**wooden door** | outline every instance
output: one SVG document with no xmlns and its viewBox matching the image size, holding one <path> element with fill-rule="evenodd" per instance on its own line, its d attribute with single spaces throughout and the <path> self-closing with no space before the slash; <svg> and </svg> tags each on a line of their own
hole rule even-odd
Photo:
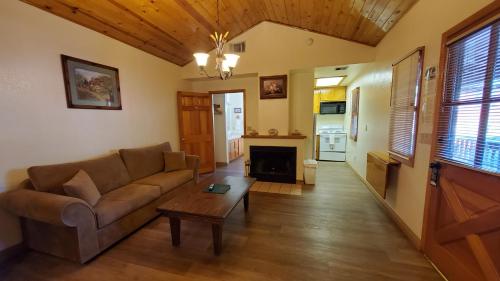
<svg viewBox="0 0 500 281">
<path fill-rule="evenodd" d="M 206 93 L 178 92 L 178 109 L 180 144 L 180 149 L 188 154 L 200 156 L 200 173 L 206 173 L 215 171 L 214 148 L 213 123 L 212 104 L 211 94 Z"/>
<path fill-rule="evenodd" d="M 499 126 L 500 107 L 499 88 L 495 86 L 498 76 L 492 66 L 498 59 L 498 41 L 499 27 L 498 20 L 492 22 L 492 18 L 497 16 L 500 11 L 498 1 L 482 10 L 444 34 L 441 55 L 441 61 L 436 102 L 436 117 L 432 148 L 433 161 L 427 194 L 423 239 L 424 251 L 449 281 L 500 281 L 500 157 L 500 146 L 496 140 Z"/>
</svg>

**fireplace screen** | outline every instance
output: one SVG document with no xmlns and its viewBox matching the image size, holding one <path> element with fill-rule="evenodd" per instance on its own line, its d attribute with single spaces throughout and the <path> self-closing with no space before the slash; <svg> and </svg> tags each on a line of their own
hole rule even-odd
<svg viewBox="0 0 500 281">
<path fill-rule="evenodd" d="M 250 176 L 254 177 L 258 180 L 275 182 L 294 183 L 296 182 L 296 147 L 261 146 L 250 146 Z"/>
</svg>

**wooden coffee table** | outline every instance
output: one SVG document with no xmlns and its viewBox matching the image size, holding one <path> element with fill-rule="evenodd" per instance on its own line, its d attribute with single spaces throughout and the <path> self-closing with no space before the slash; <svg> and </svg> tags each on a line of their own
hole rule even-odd
<svg viewBox="0 0 500 281">
<path fill-rule="evenodd" d="M 222 232 L 224 221 L 239 202 L 243 199 L 245 212 L 248 210 L 249 202 L 249 189 L 256 180 L 252 178 L 236 177 L 231 176 L 223 177 L 216 177 L 212 176 L 204 179 L 197 184 L 193 183 L 181 187 L 186 192 L 180 192 L 179 195 L 159 206 L 157 210 L 169 218 L 172 241 L 172 245 L 177 248 L 180 244 L 180 236 L 181 220 L 187 220 L 207 222 L 212 224 L 214 255 L 220 255 L 222 246 Z M 227 184 L 232 187 L 224 194 L 207 193 L 202 190 L 212 183 Z"/>
</svg>

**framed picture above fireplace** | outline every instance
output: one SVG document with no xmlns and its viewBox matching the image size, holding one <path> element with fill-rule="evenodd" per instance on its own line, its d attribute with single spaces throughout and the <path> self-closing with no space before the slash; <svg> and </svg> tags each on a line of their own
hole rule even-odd
<svg viewBox="0 0 500 281">
<path fill-rule="evenodd" d="M 287 98 L 287 75 L 278 75 L 274 76 L 260 76 L 260 99 L 272 99 Z"/>
</svg>

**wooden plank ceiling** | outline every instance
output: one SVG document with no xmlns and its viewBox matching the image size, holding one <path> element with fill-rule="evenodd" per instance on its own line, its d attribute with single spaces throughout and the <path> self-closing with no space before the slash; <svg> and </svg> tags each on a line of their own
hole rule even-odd
<svg viewBox="0 0 500 281">
<path fill-rule="evenodd" d="M 216 24 L 217 0 L 21 0 L 27 3 L 99 32 L 176 64 L 182 66 L 193 60 L 192 54 L 197 51 L 210 51 L 213 47 L 209 34 L 216 30 L 229 31 L 231 39 L 263 21 L 268 21 L 308 30 L 373 46 L 377 44 L 398 20 L 417 0 L 220 0 L 220 28 Z"/>
</svg>

